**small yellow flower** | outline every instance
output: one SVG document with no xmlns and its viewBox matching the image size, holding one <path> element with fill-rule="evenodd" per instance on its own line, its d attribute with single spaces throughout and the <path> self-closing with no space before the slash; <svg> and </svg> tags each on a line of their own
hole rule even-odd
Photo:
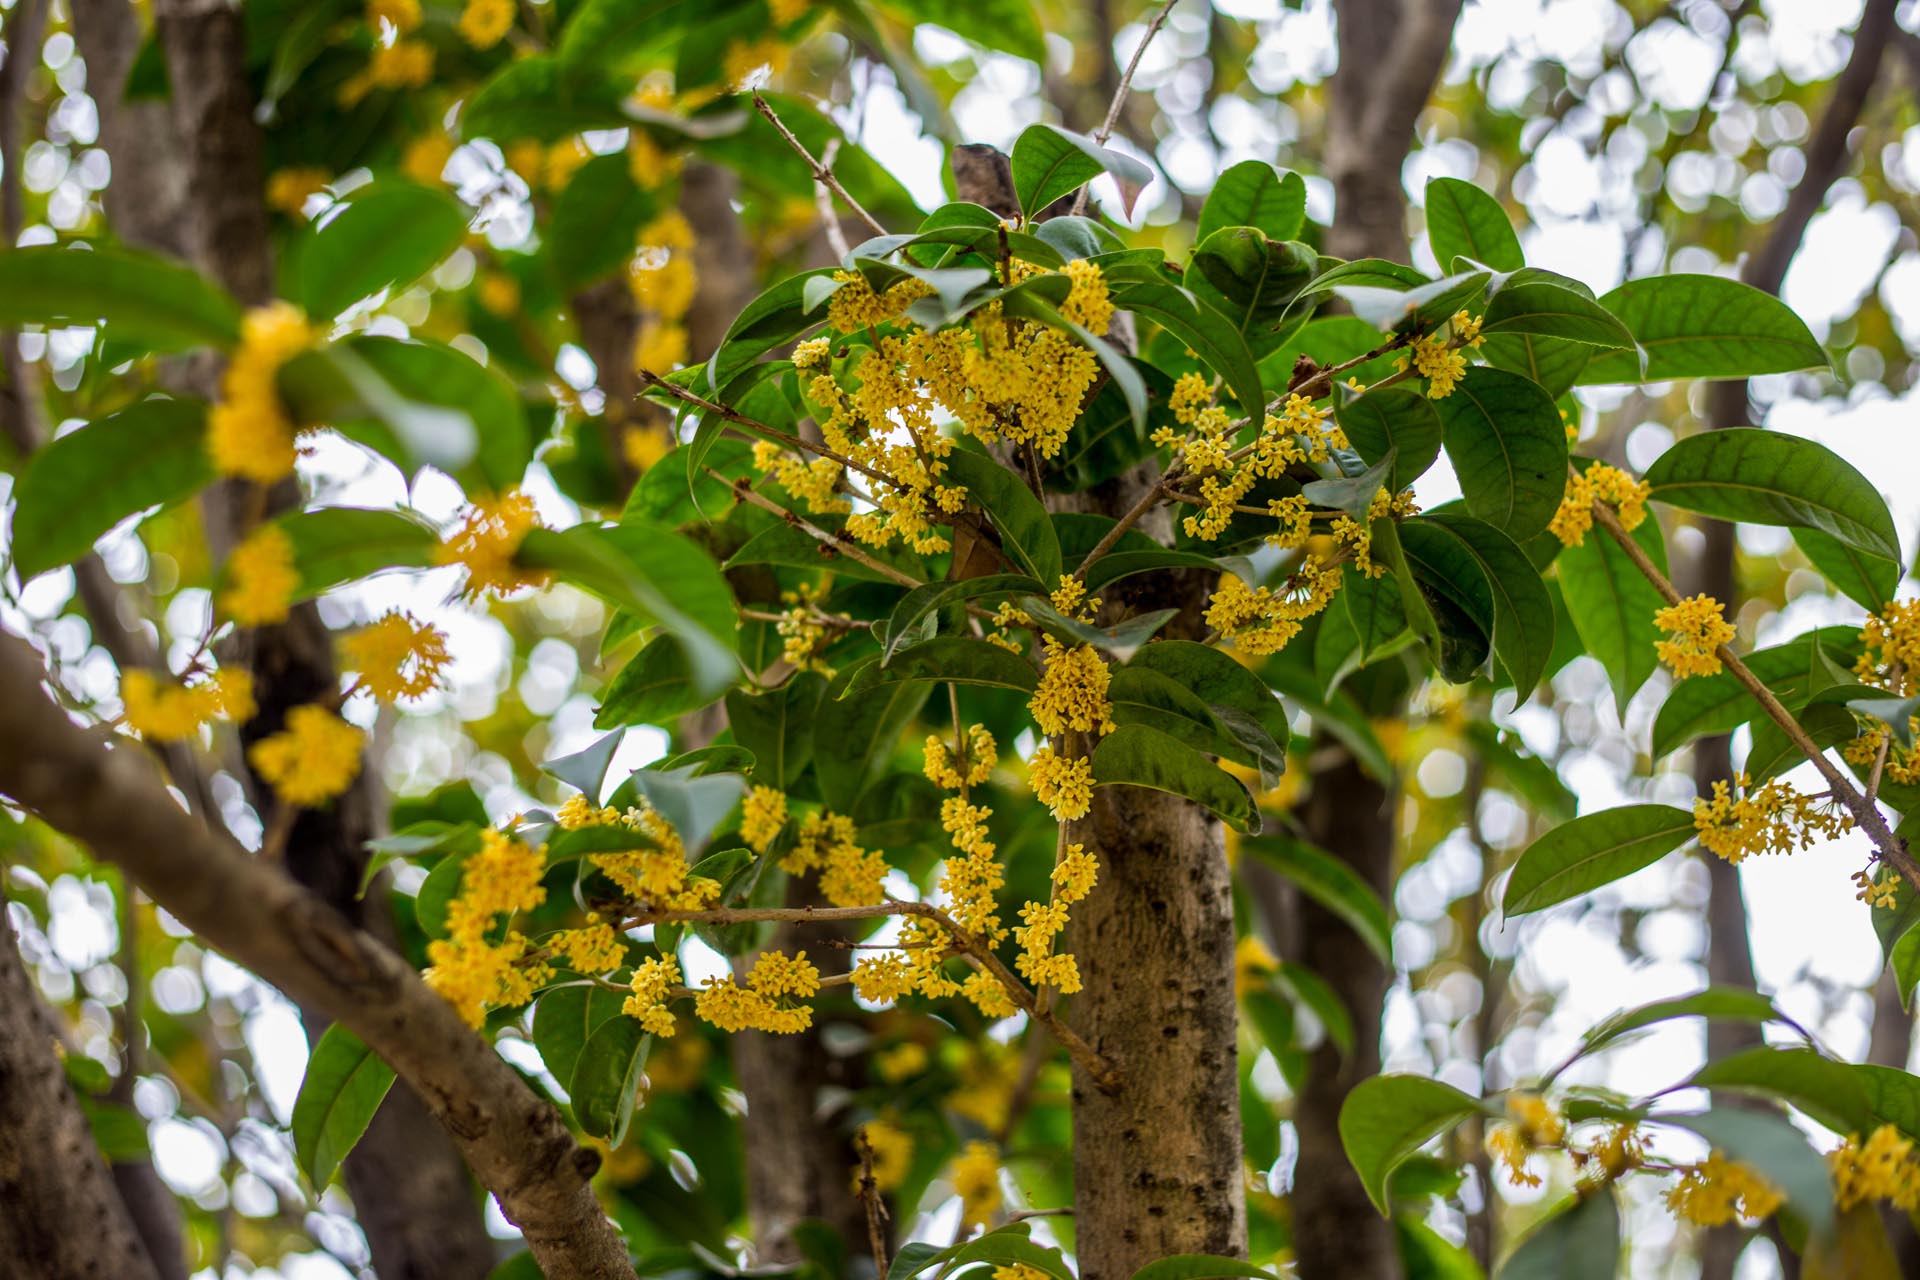
<svg viewBox="0 0 1920 1280">
<path fill-rule="evenodd" d="M 516 14 L 515 0 L 468 0 L 457 24 L 457 30 L 463 40 L 476 49 L 485 50 L 498 43 L 512 28 Z"/>
<path fill-rule="evenodd" d="M 1694 819 L 1702 846 L 1729 862 L 1737 863 L 1752 855 L 1804 851 L 1822 839 L 1833 840 L 1853 828 L 1852 818 L 1815 798 L 1799 794 L 1791 785 L 1777 778 L 1753 788 L 1746 774 L 1736 778 L 1743 795 L 1734 798 L 1726 781 L 1715 781 L 1712 798 L 1695 798 Z"/>
<path fill-rule="evenodd" d="M 278 396 L 277 377 L 281 366 L 313 344 L 315 335 L 301 312 L 290 303 L 277 302 L 249 311 L 242 320 L 241 340 L 221 378 L 220 398 L 208 414 L 208 451 L 218 472 L 267 484 L 292 473 L 295 459 L 295 427 Z"/>
<path fill-rule="evenodd" d="M 1716 674 L 1723 668 L 1716 650 L 1734 639 L 1736 631 L 1723 617 L 1723 606 L 1711 596 L 1700 594 L 1658 611 L 1654 619 L 1655 625 L 1669 634 L 1668 638 L 1656 643 L 1656 652 L 1677 678 Z"/>
<path fill-rule="evenodd" d="M 378 32 L 383 24 L 389 26 L 398 34 L 404 34 L 416 29 L 421 24 L 422 16 L 419 0 L 368 0 L 365 9 L 367 21 Z"/>
<path fill-rule="evenodd" d="M 202 726 L 218 718 L 239 724 L 252 717 L 256 710 L 250 672 L 236 668 L 224 668 L 210 678 L 192 686 L 163 683 L 154 673 L 140 669 L 127 670 L 122 677 L 121 688 L 126 726 L 150 741 L 182 741 L 195 737 Z"/>
<path fill-rule="evenodd" d="M 364 733 L 321 705 L 302 705 L 289 711 L 285 729 L 254 744 L 247 755 L 254 768 L 273 788 L 283 802 L 300 807 L 316 806 L 345 792 L 360 772 Z"/>
<path fill-rule="evenodd" d="M 361 684 L 379 700 L 388 703 L 421 696 L 438 685 L 449 658 L 444 631 L 404 613 L 393 610 L 341 642 L 347 668 L 359 672 Z"/>
<path fill-rule="evenodd" d="M 765 852 L 788 820 L 787 800 L 784 794 L 775 788 L 758 785 L 752 788 L 742 802 L 741 838 L 754 852 Z"/>
<path fill-rule="evenodd" d="M 1728 1159 L 1716 1150 L 1705 1162 L 1686 1168 L 1679 1182 L 1666 1193 L 1666 1204 L 1679 1216 L 1700 1226 L 1721 1226 L 1743 1219 L 1763 1219 L 1772 1215 L 1785 1200 L 1781 1191 L 1749 1166 Z"/>
<path fill-rule="evenodd" d="M 269 176 L 266 189 L 267 206 L 291 218 L 303 217 L 306 204 L 314 196 L 324 191 L 332 176 L 326 169 L 307 167 L 280 169 Z"/>
<path fill-rule="evenodd" d="M 270 524 L 261 526 L 234 548 L 227 562 L 227 585 L 218 598 L 221 610 L 242 626 L 257 626 L 283 622 L 289 616 L 290 604 L 300 582 L 292 541 L 281 526 Z"/>
<path fill-rule="evenodd" d="M 459 525 L 444 540 L 436 555 L 436 564 L 464 564 L 468 575 L 463 594 L 473 600 L 489 592 L 502 597 L 522 588 L 544 585 L 548 575 L 543 571 L 528 570 L 514 564 L 514 557 L 528 532 L 541 526 L 532 499 L 515 488 L 494 497 L 477 499 L 466 511 Z"/>
<path fill-rule="evenodd" d="M 857 1137 L 871 1153 L 870 1164 L 874 1190 L 880 1193 L 892 1192 L 903 1184 L 911 1170 L 914 1144 L 910 1134 L 885 1118 L 870 1121 L 860 1127 Z M 866 1161 L 856 1159 L 853 1171 L 852 1190 L 856 1195 L 860 1193 Z M 861 1142 L 857 1139 L 854 1147 L 857 1157 L 861 1154 Z"/>
<path fill-rule="evenodd" d="M 1866 1201 L 1885 1200 L 1907 1215 L 1920 1210 L 1920 1157 L 1916 1156 L 1914 1142 L 1892 1125 L 1880 1125 L 1863 1143 L 1857 1134 L 1849 1135 L 1842 1145 L 1829 1154 L 1828 1161 L 1834 1180 L 1837 1206 L 1844 1211 Z"/>
<path fill-rule="evenodd" d="M 950 1168 L 950 1177 L 955 1193 L 961 1198 L 963 1228 L 986 1224 L 1002 1203 L 1002 1193 L 999 1180 L 999 1161 L 997 1153 L 991 1144 L 981 1141 L 968 1142 L 954 1159 Z"/>
<path fill-rule="evenodd" d="M 1104 734 L 1114 731 L 1108 690 L 1112 670 L 1089 644 L 1068 648 L 1050 635 L 1043 641 L 1046 655 L 1046 665 L 1028 709 L 1043 733 L 1054 738 L 1070 731 Z"/>
<path fill-rule="evenodd" d="M 1056 821 L 1070 821 L 1084 817 L 1089 810 L 1094 783 L 1090 759 L 1056 755 L 1049 744 L 1041 744 L 1029 762 L 1029 781 L 1037 799 L 1047 806 Z"/>
<path fill-rule="evenodd" d="M 407 144 L 403 151 L 400 166 L 402 173 L 415 182 L 428 186 L 438 185 L 455 149 L 451 139 L 444 133 L 435 131 L 417 138 Z"/>
</svg>

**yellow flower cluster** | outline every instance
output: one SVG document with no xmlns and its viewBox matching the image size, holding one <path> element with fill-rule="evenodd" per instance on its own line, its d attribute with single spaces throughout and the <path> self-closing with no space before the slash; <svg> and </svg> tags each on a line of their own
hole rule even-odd
<svg viewBox="0 0 1920 1280">
<path fill-rule="evenodd" d="M 226 566 L 226 585 L 218 597 L 219 608 L 241 626 L 258 626 L 284 622 L 300 580 L 291 539 L 279 525 L 261 525 L 232 550 Z"/>
<path fill-rule="evenodd" d="M 1599 1139 L 1583 1151 L 1577 1149 L 1571 1153 L 1577 1170 L 1584 1181 L 1590 1184 L 1616 1181 L 1626 1173 L 1643 1166 L 1647 1156 L 1646 1139 L 1635 1124 L 1613 1124 L 1604 1130 Z"/>
<path fill-rule="evenodd" d="M 752 788 L 742 801 L 741 837 L 754 852 L 765 852 L 788 821 L 787 797 L 778 789 L 758 784 Z"/>
<path fill-rule="evenodd" d="M 776 632 L 783 640 L 783 659 L 799 671 L 813 671 L 831 678 L 836 670 L 824 660 L 824 652 L 835 636 L 815 601 L 820 592 L 804 584 L 798 591 L 782 592 L 781 601 L 788 605 L 775 625 Z"/>
<path fill-rule="evenodd" d="M 958 763 L 966 766 L 964 775 L 957 766 L 953 753 L 943 738 L 930 734 L 924 745 L 923 769 L 926 777 L 937 786 L 949 790 L 961 790 L 984 783 L 998 764 L 997 745 L 992 734 L 982 724 L 972 724 L 967 731 L 967 739 Z"/>
<path fill-rule="evenodd" d="M 985 1141 L 971 1141 L 955 1157 L 949 1171 L 954 1191 L 962 1201 L 962 1228 L 985 1224 L 1002 1204 L 1002 1193 L 999 1180 L 999 1157 L 993 1146 Z"/>
<path fill-rule="evenodd" d="M 1723 606 L 1711 596 L 1700 594 L 1658 611 L 1654 618 L 1655 625 L 1670 634 L 1667 639 L 1656 642 L 1656 653 L 1677 678 L 1717 674 L 1723 669 L 1716 650 L 1734 639 L 1736 629 L 1723 617 Z"/>
<path fill-rule="evenodd" d="M 303 807 L 316 806 L 345 792 L 360 772 L 364 733 L 322 705 L 311 704 L 294 707 L 287 715 L 286 728 L 253 744 L 247 757 L 260 776 L 270 783 L 283 803 Z"/>
<path fill-rule="evenodd" d="M 275 171 L 267 180 L 265 197 L 268 207 L 290 218 L 303 217 L 307 201 L 323 191 L 332 178 L 328 170 L 311 167 L 294 167 Z"/>
<path fill-rule="evenodd" d="M 1029 763 L 1029 781 L 1036 797 L 1047 806 L 1056 821 L 1069 821 L 1084 817 L 1089 810 L 1094 782 L 1090 758 L 1057 755 L 1049 744 L 1042 743 L 1035 751 Z"/>
<path fill-rule="evenodd" d="M 1565 546 L 1581 546 L 1593 523 L 1593 502 L 1602 500 L 1615 507 L 1622 526 L 1629 531 L 1638 527 L 1644 520 L 1651 489 L 1649 485 L 1608 464 L 1596 461 L 1590 464 L 1584 474 L 1570 474 L 1562 502 L 1548 527 Z"/>
<path fill-rule="evenodd" d="M 697 275 L 693 258 L 694 230 L 678 210 L 667 210 L 639 231 L 637 251 L 629 266 L 629 287 L 642 314 L 633 354 L 634 368 L 662 375 L 687 359 L 689 336 L 684 322 L 697 291 Z M 634 130 L 636 139 L 646 136 L 642 131 Z"/>
<path fill-rule="evenodd" d="M 1852 873 L 1851 878 L 1857 886 L 1856 899 L 1868 903 L 1871 908 L 1891 910 L 1896 906 L 1899 898 L 1900 881 L 1897 876 L 1890 875 L 1876 882 L 1870 864 L 1869 868 Z"/>
<path fill-rule="evenodd" d="M 1716 1151 L 1704 1162 L 1686 1168 L 1679 1182 L 1665 1194 L 1668 1208 L 1682 1218 L 1701 1226 L 1721 1226 L 1743 1219 L 1763 1219 L 1772 1215 L 1785 1200 L 1782 1192 L 1747 1165 L 1728 1159 Z"/>
<path fill-rule="evenodd" d="M 612 926 L 602 921 L 597 913 L 589 913 L 585 926 L 558 931 L 548 939 L 548 945 L 554 953 L 564 958 L 571 969 L 584 974 L 603 974 L 621 967 L 626 959 L 625 945 Z"/>
<path fill-rule="evenodd" d="M 1861 634 L 1862 654 L 1854 670 L 1865 683 L 1887 689 L 1900 697 L 1909 697 L 1920 691 L 1920 599 L 1888 603 L 1882 611 L 1867 618 Z"/>
<path fill-rule="evenodd" d="M 121 690 L 126 725 L 149 741 L 183 741 L 197 736 L 201 727 L 216 719 L 239 723 L 251 718 L 256 711 L 251 674 L 243 669 L 223 669 L 195 685 L 184 686 L 162 681 L 151 671 L 131 668 L 122 675 Z"/>
<path fill-rule="evenodd" d="M 1821 840 L 1834 840 L 1852 828 L 1853 820 L 1827 802 L 1797 793 L 1790 784 L 1775 778 L 1754 789 L 1744 772 L 1736 780 L 1742 795 L 1735 799 L 1726 781 L 1715 781 L 1712 798 L 1696 797 L 1694 804 L 1694 821 L 1702 845 L 1728 862 L 1737 863 L 1755 854 L 1802 852 Z"/>
<path fill-rule="evenodd" d="M 1006 933 L 1000 922 L 995 896 L 1004 883 L 1004 871 L 997 858 L 997 845 L 990 839 L 986 821 L 992 814 L 991 809 L 971 804 L 964 797 L 952 796 L 942 801 L 942 824 L 960 858 L 950 857 L 944 862 L 940 889 L 950 898 L 948 912 L 960 927 L 991 942 L 999 941 Z"/>
<path fill-rule="evenodd" d="M 276 381 L 281 366 L 314 344 L 315 334 L 298 308 L 289 303 L 278 301 L 247 312 L 242 321 L 240 342 L 232 354 L 220 381 L 220 399 L 209 412 L 207 442 L 210 456 L 218 473 L 270 484 L 292 473 L 295 459 L 295 426 L 279 398 Z"/>
<path fill-rule="evenodd" d="M 1566 1122 L 1543 1097 L 1530 1093 L 1514 1093 L 1506 1098 L 1506 1107 L 1510 1120 L 1493 1128 L 1488 1135 L 1486 1145 L 1490 1154 L 1506 1167 L 1508 1177 L 1512 1185 L 1534 1187 L 1540 1186 L 1541 1178 L 1525 1168 L 1529 1153 L 1536 1148 L 1556 1146 L 1565 1139 Z"/>
<path fill-rule="evenodd" d="M 405 176 L 422 185 L 432 186 L 439 183 L 455 148 L 452 140 L 442 131 L 436 129 L 409 142 L 402 153 L 400 169 Z"/>
<path fill-rule="evenodd" d="M 422 696 L 438 685 L 449 658 L 446 633 L 403 612 L 392 611 L 342 641 L 342 652 L 347 668 L 359 673 L 359 683 L 379 701 L 390 703 Z"/>
<path fill-rule="evenodd" d="M 367 0 L 365 7 L 365 16 L 369 26 L 384 40 L 387 35 L 386 28 L 391 28 L 392 34 L 399 35 L 413 31 L 421 25 L 422 15 L 420 0 Z"/>
<path fill-rule="evenodd" d="M 871 1174 L 874 1190 L 883 1194 L 895 1190 L 904 1183 L 911 1169 L 914 1146 L 912 1138 L 905 1130 L 886 1118 L 878 1118 L 860 1126 L 854 1146 L 857 1155 L 860 1151 L 862 1139 L 871 1154 Z M 862 1189 L 864 1162 L 857 1160 L 853 1169 L 852 1190 L 857 1196 Z"/>
<path fill-rule="evenodd" d="M 1066 995 L 1080 991 L 1081 981 L 1074 955 L 1056 952 L 1054 944 L 1068 922 L 1068 907 L 1087 896 L 1097 881 L 1097 859 L 1078 842 L 1065 846 L 1052 875 L 1053 891 L 1047 904 L 1029 900 L 1019 912 L 1024 925 L 1013 930 L 1015 939 L 1022 949 L 1016 967 L 1036 987 L 1053 986 Z"/>
<path fill-rule="evenodd" d="M 435 52 L 432 45 L 422 40 L 398 39 L 392 43 L 376 45 L 368 64 L 342 83 L 337 96 L 340 104 L 349 109 L 355 107 L 374 89 L 411 90 L 421 88 L 432 78 L 435 64 Z"/>
<path fill-rule="evenodd" d="M 457 31 L 464 41 L 476 49 L 485 50 L 500 42 L 513 27 L 516 14 L 515 0 L 468 0 L 457 23 Z"/>
<path fill-rule="evenodd" d="M 522 1005 L 552 974 L 544 963 L 521 964 L 529 949 L 525 935 L 510 929 L 495 942 L 497 919 L 539 906 L 547 896 L 543 884 L 545 853 L 491 827 L 482 833 L 482 848 L 462 866 L 459 892 L 448 907 L 448 936 L 428 943 L 426 982 L 451 1003 L 470 1026 L 481 1027 L 488 1007 Z"/>
<path fill-rule="evenodd" d="M 785 27 L 796 21 L 808 11 L 814 0 L 769 0 L 769 12 L 775 26 Z"/>
<path fill-rule="evenodd" d="M 1339 565 L 1311 555 L 1290 575 L 1280 591 L 1250 587 L 1234 575 L 1224 575 L 1210 602 L 1205 618 L 1207 624 L 1233 640 L 1236 646 L 1253 655 L 1266 655 L 1280 651 L 1302 630 L 1302 622 L 1327 607 L 1341 584 Z"/>
<path fill-rule="evenodd" d="M 1069 732 L 1107 734 L 1115 729 L 1108 692 L 1112 671 L 1091 645 L 1083 644 L 1070 648 L 1051 636 L 1044 637 L 1045 667 L 1027 708 L 1042 732 L 1052 738 Z"/>
<path fill-rule="evenodd" d="M 675 1020 L 668 1006 L 669 1001 L 683 980 L 677 960 L 671 957 L 650 957 L 635 966 L 629 984 L 633 994 L 623 1002 L 622 1013 L 640 1021 L 646 1031 L 663 1038 L 674 1036 L 676 1029 Z"/>
<path fill-rule="evenodd" d="M 1892 1125 L 1882 1124 L 1863 1143 L 1857 1134 L 1851 1135 L 1827 1157 L 1833 1177 L 1837 1206 L 1844 1211 L 1866 1201 L 1885 1200 L 1905 1214 L 1920 1212 L 1920 1156 L 1916 1155 L 1914 1142 Z"/>
<path fill-rule="evenodd" d="M 675 910 L 702 909 L 717 900 L 722 886 L 711 878 L 690 876 L 683 842 L 678 832 L 649 804 L 631 807 L 623 814 L 610 808 L 596 809 L 584 795 L 575 795 L 555 815 L 560 827 L 570 830 L 588 826 L 622 826 L 644 837 L 652 847 L 590 855 L 590 862 L 635 901 L 657 909 Z"/>
<path fill-rule="evenodd" d="M 515 488 L 494 497 L 483 497 L 474 501 L 463 514 L 460 523 L 446 536 L 436 553 L 437 565 L 462 564 L 468 572 L 462 595 L 474 600 L 489 592 L 502 597 L 522 588 L 542 586 L 549 576 L 543 571 L 527 570 L 514 563 L 515 555 L 528 532 L 541 526 L 533 500 Z"/>
<path fill-rule="evenodd" d="M 882 882 L 889 869 L 881 851 L 864 849 L 855 841 L 856 829 L 850 817 L 821 810 L 809 815 L 800 822 L 793 848 L 780 860 L 780 869 L 792 876 L 818 872 L 820 892 L 834 905 L 844 907 L 875 905 L 885 899 Z"/>
<path fill-rule="evenodd" d="M 791 958 L 778 950 L 760 954 L 749 973 L 744 988 L 728 976 L 709 977 L 695 998 L 695 1012 L 702 1019 L 728 1032 L 751 1029 L 780 1034 L 795 1034 L 811 1027 L 812 1007 L 792 999 L 814 996 L 820 987 L 818 970 L 801 951 Z"/>
<path fill-rule="evenodd" d="M 1484 338 L 1480 333 L 1481 319 L 1460 311 L 1452 316 L 1447 326 L 1449 333 L 1443 337 L 1438 332 L 1417 337 L 1412 343 L 1411 360 L 1418 373 L 1429 381 L 1428 397 L 1437 400 L 1448 396 L 1465 373 L 1466 363 L 1461 348 L 1482 346 Z M 1398 360 L 1398 367 L 1404 369 L 1408 363 L 1408 356 L 1403 354 Z"/>
</svg>

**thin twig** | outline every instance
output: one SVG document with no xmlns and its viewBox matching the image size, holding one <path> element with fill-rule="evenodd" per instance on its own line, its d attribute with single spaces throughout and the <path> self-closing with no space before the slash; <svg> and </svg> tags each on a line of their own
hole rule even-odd
<svg viewBox="0 0 1920 1280">
<path fill-rule="evenodd" d="M 851 255 L 851 249 L 832 203 L 832 192 L 825 183 L 817 181 L 814 185 L 816 206 L 824 234 L 832 251 L 839 260 L 846 261 Z M 842 140 L 836 137 L 829 140 L 821 155 L 821 165 L 829 171 L 837 158 Z"/>
<path fill-rule="evenodd" d="M 757 91 L 752 94 L 756 110 L 773 125 L 787 143 L 808 165 L 816 182 L 827 188 L 852 212 L 868 225 L 876 235 L 887 235 L 886 229 L 849 194 L 829 166 L 816 159 L 805 146 L 780 119 L 761 94 Z"/>
<path fill-rule="evenodd" d="M 1721 644 L 1715 653 L 1725 667 L 1826 780 L 1835 799 L 1845 806 L 1857 824 L 1875 844 L 1879 853 L 1916 891 L 1920 891 L 1920 867 L 1878 808 L 1826 755 L 1773 692 L 1728 645 Z M 1679 591 L 1624 528 L 1609 505 L 1596 501 L 1592 506 L 1595 522 L 1618 544 L 1632 562 L 1670 605 L 1682 603 Z"/>
<path fill-rule="evenodd" d="M 1159 502 L 1175 472 L 1170 470 L 1145 493 L 1114 525 L 1089 552 L 1075 571 L 1075 577 L 1084 580 L 1089 569 L 1118 543 L 1127 531 L 1135 525 Z"/>
<path fill-rule="evenodd" d="M 1093 136 L 1095 141 L 1104 146 L 1111 137 L 1131 89 L 1132 81 L 1145 51 L 1166 22 L 1178 0 L 1166 0 L 1149 24 L 1127 65 L 1116 88 L 1105 117 Z M 1074 216 L 1083 215 L 1088 202 L 1089 188 L 1083 185 L 1077 194 L 1071 211 Z"/>
<path fill-rule="evenodd" d="M 635 372 L 643 385 L 655 388 L 672 397 L 795 450 L 814 454 L 828 459 L 877 481 L 891 485 L 897 484 L 892 478 L 826 447 L 783 432 L 728 406 L 707 399 L 648 370 L 640 369 Z"/>
<path fill-rule="evenodd" d="M 883 1223 L 887 1214 L 874 1172 L 874 1152 L 864 1127 L 856 1133 L 856 1144 L 860 1160 L 860 1174 L 858 1196 L 864 1206 L 870 1247 L 876 1264 L 876 1276 L 886 1276 L 889 1264 Z"/>
<path fill-rule="evenodd" d="M 729 478 L 711 467 L 702 467 L 709 476 L 727 485 L 736 496 L 777 516 L 835 551 L 901 585 L 915 587 L 926 585 L 909 575 L 871 556 L 850 540 L 823 529 L 754 490 L 744 478 Z"/>
</svg>

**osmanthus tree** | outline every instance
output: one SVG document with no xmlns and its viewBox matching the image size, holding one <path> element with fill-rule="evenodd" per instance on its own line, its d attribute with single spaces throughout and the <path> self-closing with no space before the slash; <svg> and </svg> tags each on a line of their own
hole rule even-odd
<svg viewBox="0 0 1920 1280">
<path fill-rule="evenodd" d="M 811 106 L 738 89 L 822 15 L 809 5 L 535 7 L 538 26 L 479 0 L 452 14 L 392 3 L 274 20 L 168 46 L 208 11 L 161 4 L 159 47 L 173 95 L 213 112 L 198 166 L 255 121 L 191 75 L 212 57 L 292 122 L 253 191 L 198 188 L 193 268 L 105 241 L 0 253 L 0 322 L 96 328 L 90 380 L 61 407 L 85 423 L 41 448 L 17 480 L 11 558 L 23 578 L 75 562 L 127 516 L 197 500 L 219 519 L 211 628 L 85 707 L 24 641 L 0 641 L 0 794 L 116 865 L 178 923 L 335 1025 L 317 1040 L 291 1124 L 303 1175 L 324 1188 L 398 1081 L 422 1100 L 529 1245 L 500 1275 L 734 1274 L 751 1252 L 736 1133 L 756 1141 L 709 1053 L 724 1037 L 816 1037 L 838 1091 L 828 1119 L 796 1129 L 854 1226 L 783 1222 L 755 1274 L 1264 1275 L 1292 1229 L 1255 1170 L 1278 1158 L 1248 1049 L 1298 1083 L 1316 1046 L 1352 1051 L 1355 1023 L 1323 973 L 1274 959 L 1235 918 L 1244 858 L 1282 873 L 1379 956 L 1391 952 L 1385 904 L 1347 864 L 1297 837 L 1308 724 L 1384 778 L 1394 769 L 1367 712 L 1420 690 L 1533 691 L 1579 654 L 1599 659 L 1623 704 L 1663 661 L 1677 680 L 1655 727 L 1659 754 L 1752 721 L 1748 767 L 1687 809 L 1635 805 L 1566 821 L 1521 856 L 1504 891 L 1509 915 L 1569 900 L 1697 840 L 1721 858 L 1802 847 L 1857 825 L 1877 851 L 1858 876 L 1903 982 L 1916 977 L 1917 868 L 1895 828 L 1913 786 L 1915 613 L 1893 603 L 1899 542 L 1872 483 L 1816 444 L 1759 430 L 1686 437 L 1639 475 L 1573 454 L 1574 386 L 1750 377 L 1824 366 L 1823 348 L 1770 294 L 1715 275 L 1639 278 L 1606 295 L 1527 264 L 1501 206 L 1469 183 L 1437 179 L 1425 194 L 1437 279 L 1391 259 L 1327 257 L 1299 176 L 1253 161 L 1218 174 L 1178 261 L 1088 210 L 1087 185 L 1107 174 L 1123 206 L 1151 173 L 1109 145 L 1129 76 L 1093 137 L 1035 124 L 970 200 L 922 214 Z M 1906 1072 L 1839 1062 L 1811 1042 L 1712 1061 L 1686 1084 L 1773 1097 L 1852 1137 L 1825 1157 L 1771 1110 L 1692 1111 L 1555 1084 L 1480 1100 L 1429 1078 L 1385 1075 L 1353 1089 L 1337 1119 L 1350 1161 L 1413 1270 L 1473 1267 L 1425 1218 L 1460 1179 L 1421 1148 L 1470 1117 L 1498 1119 L 1487 1144 L 1517 1180 L 1549 1149 L 1571 1154 L 1579 1192 L 1505 1259 L 1504 1274 L 1612 1274 L 1620 1240 L 1614 1182 L 1664 1177 L 1676 1212 L 1703 1224 L 1775 1216 L 1810 1268 L 1873 1275 L 1881 1201 L 1916 1207 L 1916 1093 Z M 400 800 L 334 902 L 301 878 L 303 843 L 364 804 L 365 711 L 431 690 L 450 656 L 438 627 L 400 611 L 339 636 L 299 630 L 315 595 L 384 571 L 450 566 L 474 609 L 567 584 L 607 604 L 600 743 L 546 763 L 545 807 L 491 814 L 465 786 Z M 1659 507 L 1785 528 L 1868 620 L 1742 656 L 1717 603 L 1670 584 Z M 736 171 L 757 240 L 826 203 L 836 261 L 782 268 L 691 358 L 699 231 L 673 209 L 674 182 L 713 162 Z M 461 249 L 474 211 L 442 190 L 485 140 L 508 164 L 469 177 L 542 189 L 538 253 L 469 248 L 472 345 L 362 324 Z M 338 505 L 291 485 L 301 447 L 325 429 L 416 475 L 452 475 L 469 499 L 453 522 Z M 57 1220 L 62 1196 L 94 1216 L 62 1256 L 163 1273 L 88 1160 L 20 1182 Z M 264 831 L 250 855 L 194 797 L 234 726 Z M 85 1116 L 32 1036 L 11 1038 L 36 1131 L 84 1149 Z M 1596 1027 L 1581 1057 L 1668 1017 L 1779 1018 L 1756 993 L 1712 988 Z M 595 516 L 549 528 L 521 486 L 543 430 L 529 406 L 561 422 L 541 461 Z M 607 367 L 584 405 L 547 382 L 564 312 Z M 404 863 L 402 930 L 384 942 L 341 906 Z M 934 1186 L 961 1202 L 953 1243 L 900 1242 L 900 1226 Z M 642 770 L 613 769 L 625 727 L 671 726 L 673 750 Z M 1423 511 L 1417 486 L 1445 454 L 1462 497 Z M 419 136 L 402 145 L 361 115 L 420 109 Z M 1805 796 L 1780 776 L 1806 761 L 1829 789 Z"/>
</svg>

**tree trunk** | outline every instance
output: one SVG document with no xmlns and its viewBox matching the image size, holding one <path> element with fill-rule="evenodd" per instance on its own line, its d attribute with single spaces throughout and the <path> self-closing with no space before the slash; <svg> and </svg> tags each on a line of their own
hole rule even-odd
<svg viewBox="0 0 1920 1280">
<path fill-rule="evenodd" d="M 0 894 L 0 1254 L 9 1272 L 42 1280 L 160 1280 L 95 1143 L 89 1123 L 69 1085 L 55 1048 L 58 1039 L 22 960 L 7 915 L 7 900 Z"/>
</svg>

